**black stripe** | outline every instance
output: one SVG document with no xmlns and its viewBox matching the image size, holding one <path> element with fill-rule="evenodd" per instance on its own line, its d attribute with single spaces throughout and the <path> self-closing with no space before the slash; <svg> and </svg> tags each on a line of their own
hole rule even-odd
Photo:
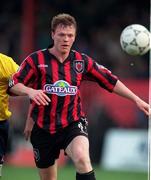
<svg viewBox="0 0 151 180">
<path fill-rule="evenodd" d="M 70 62 L 70 73 L 69 71 L 71 79 L 71 84 L 75 86 L 77 86 L 77 75 L 74 69 L 73 63 L 75 59 L 76 61 L 75 52 L 71 52 L 71 56 L 69 57 L 71 57 Z M 68 107 L 69 111 L 68 109 L 68 116 L 67 114 L 68 120 L 68 122 L 71 123 L 72 122 L 74 118 L 72 114 L 73 114 L 74 102 L 76 96 L 71 96 L 70 98 L 70 102 Z"/>
<path fill-rule="evenodd" d="M 58 101 L 56 111 L 56 127 L 58 128 L 62 128 L 61 118 L 63 106 L 64 106 L 65 97 L 63 96 L 58 96 Z M 62 64 L 58 62 L 58 77 L 59 75 L 58 79 L 61 80 L 65 80 L 65 78 L 64 66 L 63 62 Z"/>
<path fill-rule="evenodd" d="M 33 121 L 37 121 L 38 117 L 39 111 L 38 105 L 35 105 L 31 113 L 31 117 L 35 120 Z M 32 59 L 33 63 L 34 65 L 35 63 L 35 68 L 37 68 L 38 61 L 38 58 L 37 53 L 33 53 L 30 57 Z M 37 75 L 38 77 L 35 78 L 34 83 L 33 83 L 35 88 L 38 89 L 38 85 L 37 80 L 39 76 L 38 68 L 37 70 L 38 74 Z"/>
<path fill-rule="evenodd" d="M 82 56 L 83 61 L 84 59 L 84 71 L 83 75 L 85 75 L 87 73 L 88 69 L 88 61 L 89 63 L 88 58 L 85 54 L 81 54 Z"/>
<path fill-rule="evenodd" d="M 42 51 L 44 58 L 44 64 L 49 66 L 45 67 L 46 74 L 45 79 L 46 77 L 45 82 L 51 84 L 52 82 L 52 70 L 51 63 L 51 59 L 48 55 L 47 50 L 43 51 Z M 49 129 L 50 123 L 50 109 L 51 103 L 47 106 L 45 106 L 44 111 L 44 117 L 43 121 L 44 125 L 45 128 Z M 47 94 L 47 97 L 48 95 L 51 100 L 51 95 L 49 94 Z"/>
<path fill-rule="evenodd" d="M 37 70 L 37 74 L 38 72 L 37 76 L 39 76 L 35 78 L 35 82 L 33 83 L 38 84 L 36 85 L 37 89 L 41 89 L 41 82 L 39 77 L 41 77 L 40 70 L 39 72 L 38 66 L 39 62 L 38 64 L 38 52 L 37 52 L 33 54 L 32 55 L 31 57 L 34 63 Z M 38 78 L 38 82 L 37 80 Z"/>
<path fill-rule="evenodd" d="M 18 79 L 19 81 L 24 82 L 24 80 L 27 75 L 31 69 L 31 67 L 28 63 L 27 61 L 26 63 L 26 67 L 25 65 L 26 69 L 25 67 L 24 70 L 20 72 L 19 71 Z M 29 78 L 27 82 L 26 80 L 26 85 L 27 87 L 29 83 L 32 83 L 35 78 L 34 73 L 33 75 L 30 80 Z"/>
</svg>

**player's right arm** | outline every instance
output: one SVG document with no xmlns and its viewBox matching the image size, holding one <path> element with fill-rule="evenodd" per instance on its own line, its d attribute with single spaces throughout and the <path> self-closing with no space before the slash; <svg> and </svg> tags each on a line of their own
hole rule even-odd
<svg viewBox="0 0 151 180">
<path fill-rule="evenodd" d="M 50 103 L 50 98 L 47 96 L 43 90 L 39 90 L 32 88 L 33 87 L 35 82 L 39 80 L 37 80 L 38 75 L 36 67 L 31 57 L 28 57 L 28 58 L 24 60 L 19 69 L 18 72 L 13 75 L 9 82 L 9 91 L 14 94 L 22 96 L 22 95 L 26 95 L 38 105 L 48 105 L 49 101 Z M 27 87 L 30 85 L 31 87 Z"/>
<path fill-rule="evenodd" d="M 32 100 L 38 105 L 48 105 L 50 101 L 50 98 L 45 94 L 43 90 L 36 90 L 32 88 L 28 87 L 21 83 L 19 83 L 15 84 L 15 85 L 11 87 L 9 91 L 10 91 L 14 94 L 22 96 L 23 95 L 28 95 L 28 97 Z"/>
</svg>

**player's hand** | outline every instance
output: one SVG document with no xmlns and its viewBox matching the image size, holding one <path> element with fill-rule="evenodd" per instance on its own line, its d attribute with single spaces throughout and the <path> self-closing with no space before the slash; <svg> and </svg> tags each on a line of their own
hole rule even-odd
<svg viewBox="0 0 151 180">
<path fill-rule="evenodd" d="M 49 105 L 49 102 L 51 102 L 50 98 L 47 96 L 43 90 L 40 90 L 30 89 L 30 92 L 28 94 L 29 98 L 33 100 L 37 105 L 45 105 L 43 106 L 48 105 Z"/>
<path fill-rule="evenodd" d="M 30 138 L 32 129 L 34 125 L 34 122 L 32 118 L 30 116 L 26 121 L 26 123 L 24 131 L 24 135 L 26 140 L 28 140 Z"/>
<path fill-rule="evenodd" d="M 147 116 L 151 116 L 151 109 L 149 105 L 149 104 L 142 100 L 143 99 L 138 98 L 136 101 L 136 103 L 139 109 L 143 111 Z"/>
</svg>

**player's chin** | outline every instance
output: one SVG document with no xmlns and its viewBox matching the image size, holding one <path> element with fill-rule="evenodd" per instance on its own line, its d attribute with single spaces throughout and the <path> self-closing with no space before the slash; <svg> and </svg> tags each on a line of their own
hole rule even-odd
<svg viewBox="0 0 151 180">
<path fill-rule="evenodd" d="M 65 54 L 69 52 L 70 50 L 70 48 L 64 48 L 61 50 L 62 54 Z"/>
</svg>

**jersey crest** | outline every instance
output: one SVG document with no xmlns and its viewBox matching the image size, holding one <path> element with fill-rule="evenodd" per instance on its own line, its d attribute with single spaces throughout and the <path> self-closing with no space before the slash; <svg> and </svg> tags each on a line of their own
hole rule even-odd
<svg viewBox="0 0 151 180">
<path fill-rule="evenodd" d="M 74 60 L 73 63 L 74 71 L 75 69 L 76 73 L 83 73 L 84 69 L 84 60 Z"/>
</svg>

